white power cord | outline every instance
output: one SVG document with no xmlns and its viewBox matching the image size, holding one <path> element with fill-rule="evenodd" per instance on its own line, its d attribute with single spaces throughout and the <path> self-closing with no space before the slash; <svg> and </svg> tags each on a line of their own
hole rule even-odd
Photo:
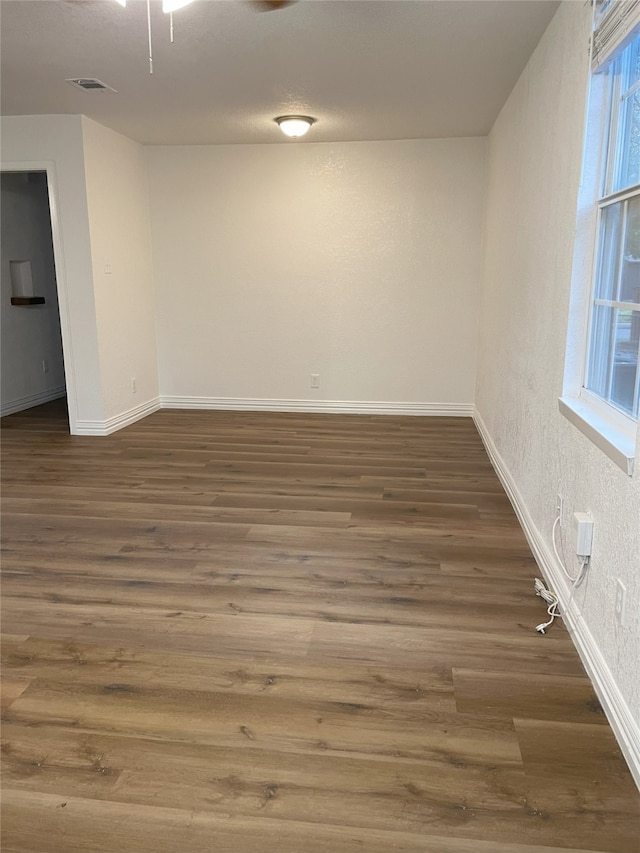
<svg viewBox="0 0 640 853">
<path fill-rule="evenodd" d="M 555 555 L 565 575 L 574 587 L 579 586 L 583 579 L 584 579 L 585 571 L 589 561 L 589 556 L 584 556 L 580 557 L 580 569 L 577 576 L 573 577 L 566 568 L 563 560 L 558 551 L 556 541 L 556 530 L 561 520 L 559 514 L 554 521 L 552 532 L 552 542 Z"/>
<path fill-rule="evenodd" d="M 543 599 L 547 604 L 547 614 L 551 617 L 549 621 L 540 624 L 536 626 L 535 630 L 541 634 L 545 634 L 546 630 L 554 621 L 556 617 L 562 617 L 557 611 L 559 605 L 559 601 L 557 595 L 547 588 L 540 579 L 535 578 L 534 583 L 535 594 Z"/>
<path fill-rule="evenodd" d="M 558 551 L 556 540 L 556 531 L 561 520 L 559 514 L 554 521 L 552 532 L 552 542 L 555 555 L 565 575 L 571 584 L 571 592 L 566 611 L 570 608 L 575 590 L 583 581 L 586 575 L 586 571 L 589 561 L 589 556 L 580 556 L 580 569 L 575 577 L 569 573 Z M 559 601 L 558 596 L 546 587 L 540 579 L 536 578 L 534 582 L 535 593 L 547 603 L 547 613 L 551 617 L 549 621 L 541 623 L 534 629 L 541 634 L 545 634 L 547 629 L 557 617 L 562 618 L 562 614 L 558 613 Z"/>
</svg>

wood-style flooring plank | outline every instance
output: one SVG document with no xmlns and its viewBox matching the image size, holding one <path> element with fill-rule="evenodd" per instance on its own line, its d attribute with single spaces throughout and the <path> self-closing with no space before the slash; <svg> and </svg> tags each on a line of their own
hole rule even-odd
<svg viewBox="0 0 640 853">
<path fill-rule="evenodd" d="M 271 696 L 285 701 L 334 703 L 378 708 L 388 712 L 408 709 L 412 714 L 436 711 L 456 712 L 451 671 L 438 664 L 432 667 L 422 666 L 417 670 L 377 667 L 315 666 L 306 661 L 302 663 L 288 663 L 281 659 L 271 660 L 166 654 L 155 651 L 137 650 L 29 637 L 19 644 L 2 648 L 2 667 L 15 678 L 49 680 L 61 685 L 77 683 L 79 679 L 103 689 L 115 684 L 127 684 L 134 690 L 190 693 L 206 690 L 243 696 Z"/>
<path fill-rule="evenodd" d="M 545 672 L 536 678 L 531 672 L 503 672 L 486 669 L 476 671 L 453 668 L 457 710 L 462 713 L 482 713 L 503 715 L 530 720 L 562 720 L 568 723 L 606 724 L 606 719 L 591 683 L 586 676 L 569 678 Z"/>
<path fill-rule="evenodd" d="M 473 667 L 479 671 L 489 664 L 496 671 L 573 676 L 582 676 L 584 671 L 572 648 L 568 647 L 561 638 L 543 648 L 523 630 L 516 635 L 507 631 L 491 633 L 475 630 L 463 630 L 459 627 L 437 627 L 412 628 L 394 625 L 348 624 L 342 625 L 338 633 L 333 626 L 322 623 L 315 626 L 311 637 L 308 655 L 309 659 L 321 663 L 345 661 L 360 664 L 408 665 L 414 668 L 422 661 L 438 660 L 448 667 Z"/>
<path fill-rule="evenodd" d="M 129 853 L 200 853 L 204 851 L 255 853 L 351 853 L 362 849 L 372 853 L 460 853 L 606 853 L 593 847 L 582 849 L 522 843 L 500 843 L 451 836 L 426 836 L 394 831 L 388 832 L 365 827 L 354 828 L 331 824 L 284 821 L 267 817 L 235 817 L 231 815 L 184 809 L 159 807 L 7 789 L 2 797 L 6 839 L 11 843 L 3 847 L 4 853 L 30 853 L 35 849 L 49 853 L 101 853 L 105 850 Z"/>
<path fill-rule="evenodd" d="M 31 684 L 31 678 L 26 678 L 16 677 L 9 675 L 5 675 L 2 679 L 2 683 L 0 687 L 0 708 L 3 710 L 9 707 L 24 691 Z"/>
<path fill-rule="evenodd" d="M 12 599 L 3 601 L 8 611 L 3 621 L 8 630 L 17 630 L 18 626 L 26 627 L 30 634 L 51 638 L 104 643 L 115 640 L 132 648 L 145 648 L 149 646 L 166 651 L 237 656 L 255 655 L 263 657 L 280 654 L 284 657 L 302 657 L 306 654 L 314 624 L 308 620 L 290 618 L 283 621 L 272 615 L 247 617 L 240 614 L 223 614 L 193 613 L 171 610 L 143 609 L 139 606 L 113 607 L 101 603 L 80 605 L 57 602 L 41 602 Z"/>
</svg>

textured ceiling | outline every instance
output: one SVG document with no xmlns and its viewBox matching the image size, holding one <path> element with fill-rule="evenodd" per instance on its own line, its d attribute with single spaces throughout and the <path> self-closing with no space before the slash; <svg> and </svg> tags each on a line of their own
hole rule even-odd
<svg viewBox="0 0 640 853">
<path fill-rule="evenodd" d="M 145 1 L 130 0 L 125 9 L 113 0 L 5 0 L 0 4 L 2 31 L 1 75 L 2 115 L 62 113 L 82 113 L 130 137 L 151 144 L 259 143 L 285 140 L 272 119 L 279 114 L 303 112 L 319 119 L 306 138 L 310 141 L 341 141 L 486 135 L 558 5 L 557 0 L 303 0 L 279 10 L 259 13 L 247 0 L 202 0 L 175 13 L 175 44 L 169 44 L 169 24 L 158 0 L 152 0 L 154 75 L 149 75 Z M 88 93 L 64 83 L 68 77 L 96 77 L 116 89 L 118 94 Z"/>
</svg>

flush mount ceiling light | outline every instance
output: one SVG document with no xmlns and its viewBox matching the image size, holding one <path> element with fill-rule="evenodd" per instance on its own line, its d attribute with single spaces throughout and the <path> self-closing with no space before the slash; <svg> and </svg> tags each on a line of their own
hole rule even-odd
<svg viewBox="0 0 640 853">
<path fill-rule="evenodd" d="M 291 138 L 298 138 L 306 134 L 316 119 L 306 116 L 299 116 L 289 115 L 275 118 L 275 121 L 285 135 Z"/>
</svg>

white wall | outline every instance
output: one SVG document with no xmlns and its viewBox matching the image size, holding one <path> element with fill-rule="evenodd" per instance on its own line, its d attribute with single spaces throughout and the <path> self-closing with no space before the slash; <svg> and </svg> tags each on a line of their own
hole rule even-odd
<svg viewBox="0 0 640 853">
<path fill-rule="evenodd" d="M 107 422 L 158 399 L 157 360 L 146 163 L 141 145 L 87 118 L 83 118 L 84 159 L 94 287 L 100 359 L 104 417 Z M 136 392 L 131 388 L 135 378 Z"/>
<path fill-rule="evenodd" d="M 589 5 L 566 1 L 560 8 L 492 130 L 489 151 L 489 173 L 476 407 L 492 448 L 539 554 L 558 590 L 568 601 L 568 588 L 551 553 L 551 533 L 557 492 L 565 497 L 565 520 L 560 535 L 571 571 L 576 570 L 569 519 L 574 511 L 592 511 L 595 521 L 593 555 L 585 584 L 577 590 L 572 605 L 574 633 L 592 674 L 596 676 L 602 696 L 614 707 L 614 724 L 628 755 L 640 761 L 640 466 L 631 479 L 559 413 L 557 401 L 562 392 L 569 303 L 588 72 Z M 627 624 L 621 628 L 614 620 L 615 579 L 621 578 L 627 587 Z"/>
<path fill-rule="evenodd" d="M 142 147 L 82 116 L 5 116 L 2 121 L 2 168 L 12 170 L 46 167 L 54 206 L 54 242 L 71 432 L 101 434 L 124 425 L 158 404 L 157 365 L 146 171 Z M 133 394 L 130 379 L 136 378 L 137 392 Z M 107 263 L 112 265 L 112 274 L 103 274 Z"/>
<path fill-rule="evenodd" d="M 163 399 L 174 397 L 280 400 L 422 402 L 469 407 L 473 399 L 486 139 L 443 140 L 328 144 L 299 143 L 206 147 L 152 147 L 148 149 L 161 389 Z M 320 373 L 320 390 L 310 390 L 310 373 Z"/>
<path fill-rule="evenodd" d="M 62 395 L 65 384 L 61 338 L 47 186 L 43 173 L 31 181 L 28 173 L 4 173 L 1 183 L 1 358 L 1 410 L 4 415 Z M 29 306 L 11 306 L 12 288 L 10 265 L 11 260 L 30 260 L 35 295 L 44 297 L 45 304 Z M 48 363 L 48 373 L 43 373 L 43 360 Z"/>
<path fill-rule="evenodd" d="M 68 115 L 44 116 L 3 117 L 0 128 L 1 134 L 2 168 L 27 168 L 48 164 L 49 189 L 56 209 L 56 227 L 58 243 L 56 247 L 56 263 L 70 420 L 72 431 L 79 419 L 98 420 L 102 418 L 102 395 L 92 274 L 91 253 L 86 195 L 81 117 Z"/>
</svg>

